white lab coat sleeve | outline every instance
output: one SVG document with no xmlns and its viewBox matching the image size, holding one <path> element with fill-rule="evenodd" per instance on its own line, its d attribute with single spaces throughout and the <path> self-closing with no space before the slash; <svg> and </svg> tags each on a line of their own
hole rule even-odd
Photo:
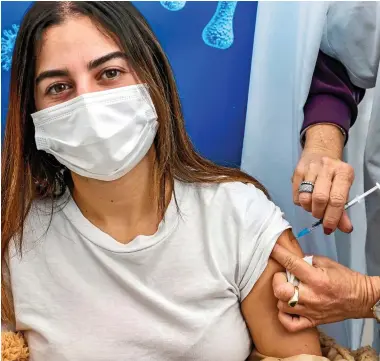
<svg viewBox="0 0 380 361">
<path fill-rule="evenodd" d="M 352 83 L 359 87 L 367 89 L 375 86 L 379 66 L 380 50 L 380 1 L 368 2 L 357 2 L 337 1 L 331 3 L 328 10 L 321 43 L 321 51 L 343 63 L 347 70 Z"/>
</svg>

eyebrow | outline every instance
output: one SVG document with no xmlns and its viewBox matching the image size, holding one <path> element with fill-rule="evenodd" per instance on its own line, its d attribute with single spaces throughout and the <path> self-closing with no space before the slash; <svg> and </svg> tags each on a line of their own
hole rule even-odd
<svg viewBox="0 0 380 361">
<path fill-rule="evenodd" d="M 88 70 L 92 70 L 109 61 L 113 59 L 121 58 L 126 60 L 128 56 L 124 53 L 119 51 L 117 51 L 105 55 L 99 58 L 93 60 L 89 62 L 87 66 Z M 64 77 L 68 77 L 70 72 L 66 69 L 51 69 L 53 70 L 48 70 L 43 72 L 39 74 L 35 81 L 37 86 L 42 80 L 49 78 Z"/>
<path fill-rule="evenodd" d="M 126 54 L 122 52 L 118 51 L 117 51 L 105 55 L 101 57 L 96 59 L 89 62 L 88 67 L 89 70 L 92 70 L 109 61 L 113 59 L 121 58 L 126 60 L 127 58 Z"/>
<path fill-rule="evenodd" d="M 64 77 L 67 77 L 69 74 L 68 70 L 54 69 L 55 70 L 51 70 L 45 71 L 39 74 L 35 82 L 37 86 L 42 80 L 43 80 L 47 78 Z"/>
</svg>

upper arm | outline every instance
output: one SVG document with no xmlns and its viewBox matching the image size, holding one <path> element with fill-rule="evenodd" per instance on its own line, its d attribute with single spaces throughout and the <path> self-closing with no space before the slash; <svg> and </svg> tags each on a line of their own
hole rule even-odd
<svg viewBox="0 0 380 361">
<path fill-rule="evenodd" d="M 291 333 L 284 328 L 278 319 L 277 300 L 273 294 L 272 283 L 273 276 L 276 272 L 285 271 L 278 263 L 271 259 L 269 259 L 267 267 L 253 287 L 251 291 L 242 303 L 242 312 L 249 329 L 256 348 L 259 352 L 267 356 L 280 357 L 286 357 L 301 354 L 306 354 L 321 355 L 318 333 L 316 329 L 311 329 L 295 333 Z M 290 230 L 287 230 L 282 233 L 277 242 L 290 250 L 296 254 L 303 256 L 301 248 Z"/>
</svg>

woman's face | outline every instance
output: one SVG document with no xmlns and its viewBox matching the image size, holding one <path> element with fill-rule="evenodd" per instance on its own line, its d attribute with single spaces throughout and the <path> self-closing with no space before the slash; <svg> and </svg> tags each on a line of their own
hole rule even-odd
<svg viewBox="0 0 380 361">
<path fill-rule="evenodd" d="M 40 50 L 37 54 L 35 86 L 35 99 L 37 111 L 69 100 L 83 94 L 136 84 L 140 82 L 128 63 L 120 47 L 111 39 L 98 30 L 88 17 L 74 17 L 67 20 L 62 24 L 48 28 L 44 35 Z"/>
</svg>

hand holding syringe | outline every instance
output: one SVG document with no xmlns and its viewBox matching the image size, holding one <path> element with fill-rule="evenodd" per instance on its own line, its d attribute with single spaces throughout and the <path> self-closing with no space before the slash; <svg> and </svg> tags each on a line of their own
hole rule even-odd
<svg viewBox="0 0 380 361">
<path fill-rule="evenodd" d="M 362 200 L 367 196 L 377 190 L 380 190 L 380 184 L 376 182 L 376 186 L 361 195 L 357 196 L 352 200 L 348 202 L 345 206 L 345 210 L 346 210 L 358 203 Z M 306 228 L 300 231 L 297 236 L 297 239 L 309 234 L 320 225 L 323 223 L 323 219 L 321 219 L 314 223 L 310 228 Z"/>
</svg>

